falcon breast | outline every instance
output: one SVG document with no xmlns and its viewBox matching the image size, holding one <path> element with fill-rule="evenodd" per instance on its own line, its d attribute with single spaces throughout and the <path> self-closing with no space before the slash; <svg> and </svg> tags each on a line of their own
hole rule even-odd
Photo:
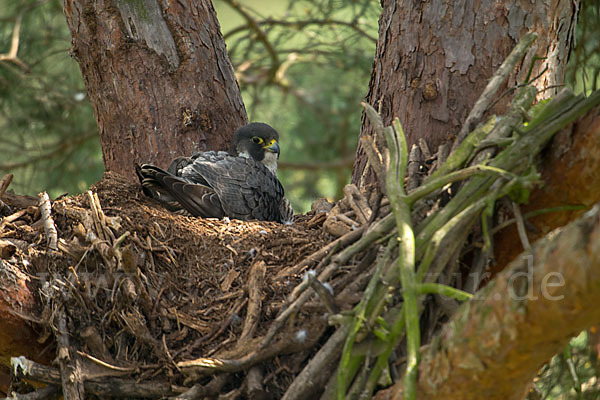
<svg viewBox="0 0 600 400">
<path fill-rule="evenodd" d="M 175 212 L 186 213 L 193 216 L 222 218 L 226 217 L 244 220 L 259 220 L 289 223 L 293 222 L 293 211 L 288 200 L 284 196 L 284 189 L 277 177 L 277 161 L 280 153 L 278 133 L 269 125 L 261 123 L 251 123 L 239 129 L 235 132 L 229 152 L 218 152 L 212 151 L 196 153 L 189 157 L 180 157 L 174 160 L 166 171 L 151 164 L 136 165 L 136 172 L 140 180 L 144 194 L 158 200 L 168 209 Z"/>
</svg>

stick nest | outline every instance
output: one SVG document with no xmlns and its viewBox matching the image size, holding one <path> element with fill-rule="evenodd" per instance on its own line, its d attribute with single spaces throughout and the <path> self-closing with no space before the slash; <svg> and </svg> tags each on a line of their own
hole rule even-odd
<svg viewBox="0 0 600 400">
<path fill-rule="evenodd" d="M 7 194 L 2 216 L 12 215 L 0 230 L 1 237 L 14 246 L 4 258 L 30 276 L 34 291 L 40 294 L 43 310 L 40 316 L 41 338 L 49 343 L 47 351 L 55 352 L 55 342 L 48 339 L 52 332 L 58 339 L 61 333 L 58 321 L 66 316 L 70 357 L 78 358 L 84 375 L 117 376 L 141 381 L 154 380 L 171 387 L 172 395 L 183 392 L 192 384 L 215 372 L 186 368 L 186 363 L 201 358 L 234 360 L 218 370 L 230 378 L 221 380 L 221 386 L 239 387 L 245 376 L 232 374 L 262 362 L 262 381 L 265 391 L 279 397 L 302 367 L 327 327 L 326 308 L 315 298 L 280 329 L 267 348 L 261 350 L 259 344 L 292 291 L 302 280 L 303 271 L 314 266 L 321 260 L 306 258 L 335 239 L 323 229 L 324 213 L 313 212 L 296 218 L 296 222 L 290 226 L 267 222 L 250 222 L 192 218 L 172 214 L 142 195 L 139 187 L 114 174 L 108 173 L 88 193 L 52 202 L 52 214 L 58 235 L 58 250 L 48 249 L 41 215 L 35 199 Z"/>
</svg>

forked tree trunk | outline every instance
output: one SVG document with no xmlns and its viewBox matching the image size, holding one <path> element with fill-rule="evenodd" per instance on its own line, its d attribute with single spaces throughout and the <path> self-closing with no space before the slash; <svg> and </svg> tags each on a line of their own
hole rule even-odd
<svg viewBox="0 0 600 400">
<path fill-rule="evenodd" d="M 568 55 L 573 39 L 579 1 L 558 0 L 550 2 L 526 2 L 514 0 L 499 2 L 492 0 L 451 2 L 442 0 L 434 0 L 426 2 L 407 0 L 382 0 L 383 10 L 379 25 L 379 38 L 366 101 L 380 111 L 386 125 L 399 116 L 410 146 L 422 137 L 434 153 L 440 143 L 451 141 L 458 132 L 469 112 L 491 76 L 525 32 L 534 31 L 540 33 L 533 50 L 524 60 L 519 74 L 510 78 L 507 85 L 512 86 L 524 80 L 535 55 L 547 59 L 535 62 L 531 76 L 535 77 L 547 66 L 548 68 L 534 84 L 539 88 L 554 88 L 543 92 L 540 96 L 550 96 L 555 93 L 556 85 L 562 84 Z M 364 151 L 359 143 L 352 181 L 356 184 L 368 183 L 374 178 L 365 171 L 366 159 Z M 361 135 L 372 135 L 372 129 L 364 117 Z M 495 111 L 503 111 L 508 96 L 496 106 Z"/>
<path fill-rule="evenodd" d="M 89 96 L 99 126 L 105 169 L 133 177 L 133 162 L 152 162 L 164 166 L 175 156 L 202 150 L 226 148 L 236 128 L 246 123 L 247 117 L 233 69 L 228 57 L 213 6 L 209 0 L 183 0 L 172 2 L 153 0 L 138 2 L 119 0 L 64 0 L 64 10 L 73 39 L 72 53 L 79 63 Z"/>
</svg>

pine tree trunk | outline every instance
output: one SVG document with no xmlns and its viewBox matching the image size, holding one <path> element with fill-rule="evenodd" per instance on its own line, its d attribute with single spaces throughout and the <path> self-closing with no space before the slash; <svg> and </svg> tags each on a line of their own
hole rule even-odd
<svg viewBox="0 0 600 400">
<path fill-rule="evenodd" d="M 134 162 L 152 162 L 165 167 L 173 157 L 201 150 L 226 148 L 235 129 L 247 122 L 246 112 L 213 7 L 209 0 L 167 2 L 155 0 L 141 2 L 117 1 L 64 0 L 64 10 L 73 39 L 72 53 L 79 63 L 99 127 L 105 169 L 132 177 Z"/>
<path fill-rule="evenodd" d="M 379 25 L 379 38 L 366 101 L 380 111 L 387 125 L 396 117 L 400 118 L 410 146 L 420 138 L 425 140 L 433 153 L 441 143 L 452 141 L 489 79 L 523 34 L 532 31 L 540 33 L 532 52 L 526 56 L 519 73 L 509 79 L 508 87 L 523 82 L 536 54 L 547 59 L 535 62 L 531 77 L 535 77 L 548 67 L 535 83 L 538 88 L 552 88 L 541 93 L 542 98 L 554 95 L 557 86 L 563 83 L 565 67 L 573 39 L 579 1 L 535 2 L 523 2 L 514 0 L 499 2 L 491 0 L 450 2 L 439 0 L 425 2 L 405 0 L 382 0 L 383 10 Z M 371 181 L 374 177 L 365 171 L 366 161 L 364 150 L 359 145 L 352 179 L 353 183 L 362 185 Z M 364 115 L 361 135 L 372 135 L 372 130 Z M 494 111 L 503 111 L 507 98 L 497 104 Z"/>
</svg>

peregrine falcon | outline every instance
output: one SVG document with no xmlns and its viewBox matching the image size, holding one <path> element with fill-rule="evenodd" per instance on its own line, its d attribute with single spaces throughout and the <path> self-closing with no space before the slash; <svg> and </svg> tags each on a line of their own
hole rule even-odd
<svg viewBox="0 0 600 400">
<path fill-rule="evenodd" d="M 280 151 L 278 141 L 279 135 L 272 127 L 263 123 L 252 123 L 238 129 L 233 136 L 231 147 L 228 152 L 218 151 L 198 152 L 189 157 L 179 157 L 174 160 L 166 171 L 150 164 L 136 165 L 136 172 L 140 180 L 144 194 L 160 201 L 168 209 L 175 212 L 183 212 L 193 216 L 221 218 L 225 216 L 242 220 L 260 220 L 293 223 L 293 211 L 288 200 L 284 196 L 284 190 L 277 176 L 277 162 Z"/>
</svg>

